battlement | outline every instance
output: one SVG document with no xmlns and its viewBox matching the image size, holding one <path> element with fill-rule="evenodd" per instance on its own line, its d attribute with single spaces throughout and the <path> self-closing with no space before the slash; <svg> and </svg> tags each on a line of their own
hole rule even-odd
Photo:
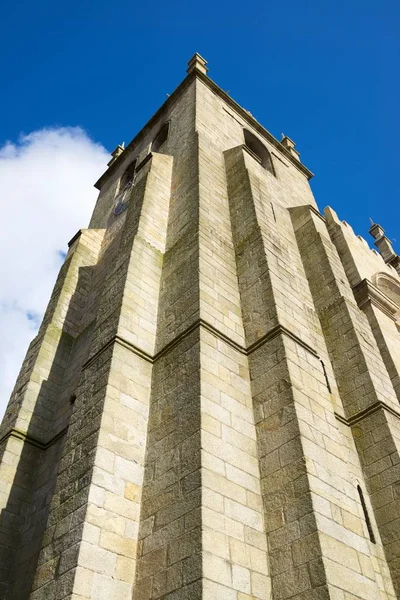
<svg viewBox="0 0 400 600">
<path fill-rule="evenodd" d="M 394 277 L 398 277 L 397 271 L 390 263 L 386 263 L 382 255 L 375 248 L 371 248 L 366 240 L 361 236 L 356 234 L 351 226 L 345 221 L 341 221 L 335 211 L 332 208 L 328 207 L 324 210 L 327 221 L 327 225 L 334 239 L 337 240 L 338 249 L 346 263 L 350 265 L 347 271 L 347 275 L 352 286 L 357 285 L 362 279 L 368 279 L 371 281 L 376 273 L 381 271 L 386 272 Z"/>
</svg>

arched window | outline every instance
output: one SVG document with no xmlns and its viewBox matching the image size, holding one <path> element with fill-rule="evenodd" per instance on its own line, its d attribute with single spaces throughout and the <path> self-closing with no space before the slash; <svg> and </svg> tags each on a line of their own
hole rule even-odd
<svg viewBox="0 0 400 600">
<path fill-rule="evenodd" d="M 374 275 L 373 279 L 373 283 L 398 306 L 400 312 L 400 283 L 398 279 L 387 273 L 381 272 Z"/>
<path fill-rule="evenodd" d="M 131 188 L 134 181 L 134 180 L 136 164 L 137 160 L 135 160 L 129 164 L 127 168 L 123 174 L 121 178 L 119 190 L 121 192 L 125 190 L 125 188 Z"/>
<path fill-rule="evenodd" d="M 164 123 L 152 142 L 151 149 L 152 152 L 158 152 L 158 151 L 168 138 L 169 126 L 169 122 L 165 122 L 167 123 Z"/>
<path fill-rule="evenodd" d="M 244 135 L 245 145 L 257 156 L 260 161 L 262 166 L 271 173 L 275 175 L 271 157 L 268 150 L 260 140 L 252 133 L 249 130 L 245 129 L 243 131 Z"/>
</svg>

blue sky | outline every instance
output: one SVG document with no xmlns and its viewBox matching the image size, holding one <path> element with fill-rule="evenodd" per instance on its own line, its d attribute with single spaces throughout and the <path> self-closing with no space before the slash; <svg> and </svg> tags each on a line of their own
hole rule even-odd
<svg viewBox="0 0 400 600">
<path fill-rule="evenodd" d="M 196 50 L 209 61 L 210 76 L 279 139 L 282 131 L 296 142 L 303 162 L 317 175 L 311 182 L 320 209 L 330 204 L 357 232 L 368 239 L 369 216 L 381 224 L 400 250 L 398 169 L 400 136 L 399 100 L 400 1 L 338 0 L 327 4 L 324 0 L 244 3 L 231 0 L 192 2 L 104 2 L 100 0 L 72 0 L 63 3 L 22 1 L 5 4 L 1 11 L 0 182 L 3 226 L 0 241 L 0 331 L 0 417 L 26 350 L 41 318 L 68 242 L 80 226 L 85 228 L 97 194 L 92 185 L 105 168 L 109 154 L 119 142 L 129 142 L 186 75 L 186 63 Z"/>
<path fill-rule="evenodd" d="M 320 207 L 330 204 L 361 233 L 366 235 L 369 215 L 381 223 L 395 238 L 399 211 L 398 172 L 400 120 L 398 112 L 400 40 L 400 5 L 398 1 L 342 0 L 329 3 L 322 1 L 255 2 L 246 4 L 236 1 L 204 2 L 104 2 L 100 0 L 60 3 L 42 1 L 8 3 L 3 16 L 1 44 L 3 90 L 0 101 L 0 142 L 48 126 L 80 126 L 110 151 L 122 140 L 128 142 L 184 77 L 187 59 L 197 50 L 209 61 L 211 77 L 277 137 L 283 132 L 295 140 L 303 161 L 316 175 L 312 185 Z"/>
</svg>

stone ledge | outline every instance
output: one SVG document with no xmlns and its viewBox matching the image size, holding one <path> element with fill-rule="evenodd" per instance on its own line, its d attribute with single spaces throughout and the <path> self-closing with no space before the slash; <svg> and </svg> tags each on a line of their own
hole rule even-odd
<svg viewBox="0 0 400 600">
<path fill-rule="evenodd" d="M 76 240 L 80 237 L 82 233 L 82 229 L 79 229 L 78 231 L 71 239 L 68 243 L 68 248 L 70 248 Z"/>
<path fill-rule="evenodd" d="M 147 162 L 151 161 L 153 154 L 152 152 L 149 152 L 147 155 L 140 163 L 136 168 L 135 170 L 137 174 L 143 167 L 144 167 Z"/>
<path fill-rule="evenodd" d="M 364 279 L 352 288 L 358 307 L 362 310 L 367 306 L 372 304 L 381 310 L 386 315 L 393 320 L 397 322 L 396 315 L 400 308 L 387 296 L 382 292 L 367 279 Z"/>
<path fill-rule="evenodd" d="M 235 350 L 247 356 L 258 349 L 263 345 L 279 335 L 285 335 L 294 341 L 319 360 L 321 359 L 315 350 L 295 334 L 282 325 L 278 325 L 247 348 L 232 340 L 209 323 L 202 319 L 197 319 L 175 338 L 153 356 L 125 339 L 117 335 L 112 337 L 92 356 L 83 364 L 82 370 L 84 370 L 92 364 L 100 355 L 114 344 L 118 344 L 128 349 L 148 362 L 153 363 L 166 354 L 194 331 L 199 328 L 203 328 L 229 345 Z"/>
<path fill-rule="evenodd" d="M 126 340 L 117 335 L 115 335 L 111 338 L 96 352 L 82 365 L 82 371 L 89 367 L 99 356 L 114 344 L 118 344 L 130 350 L 135 354 L 147 361 L 151 363 L 155 362 L 153 357 L 138 347 Z"/>
<path fill-rule="evenodd" d="M 273 339 L 279 335 L 285 335 L 290 338 L 302 347 L 316 358 L 320 359 L 318 353 L 310 346 L 295 334 L 285 327 L 279 324 L 247 348 L 246 352 L 247 356 L 267 342 Z"/>
<path fill-rule="evenodd" d="M 336 412 L 334 413 L 337 420 L 341 422 L 350 427 L 364 419 L 381 410 L 385 410 L 390 413 L 394 416 L 400 419 L 400 412 L 398 412 L 393 408 L 384 402 L 383 401 L 379 401 L 374 404 L 370 406 L 349 418 L 343 416 Z"/>
<path fill-rule="evenodd" d="M 41 450 L 46 450 L 53 445 L 67 433 L 69 427 L 66 427 L 57 434 L 47 442 L 45 443 L 32 437 L 25 432 L 13 428 L 6 434 L 2 437 L 0 441 L 0 445 L 4 443 L 8 439 L 11 437 L 18 439 Z"/>
<path fill-rule="evenodd" d="M 258 155 L 253 152 L 246 144 L 242 144 L 241 147 L 244 151 L 245 151 L 255 160 L 261 165 L 262 165 L 262 162 Z"/>
</svg>

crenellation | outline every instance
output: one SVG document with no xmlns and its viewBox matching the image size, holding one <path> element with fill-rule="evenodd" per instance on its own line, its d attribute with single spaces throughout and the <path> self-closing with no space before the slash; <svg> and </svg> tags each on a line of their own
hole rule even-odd
<svg viewBox="0 0 400 600">
<path fill-rule="evenodd" d="M 363 243 L 365 247 L 370 248 L 368 243 L 361 235 L 357 235 L 357 239 L 358 239 Z"/>
</svg>

